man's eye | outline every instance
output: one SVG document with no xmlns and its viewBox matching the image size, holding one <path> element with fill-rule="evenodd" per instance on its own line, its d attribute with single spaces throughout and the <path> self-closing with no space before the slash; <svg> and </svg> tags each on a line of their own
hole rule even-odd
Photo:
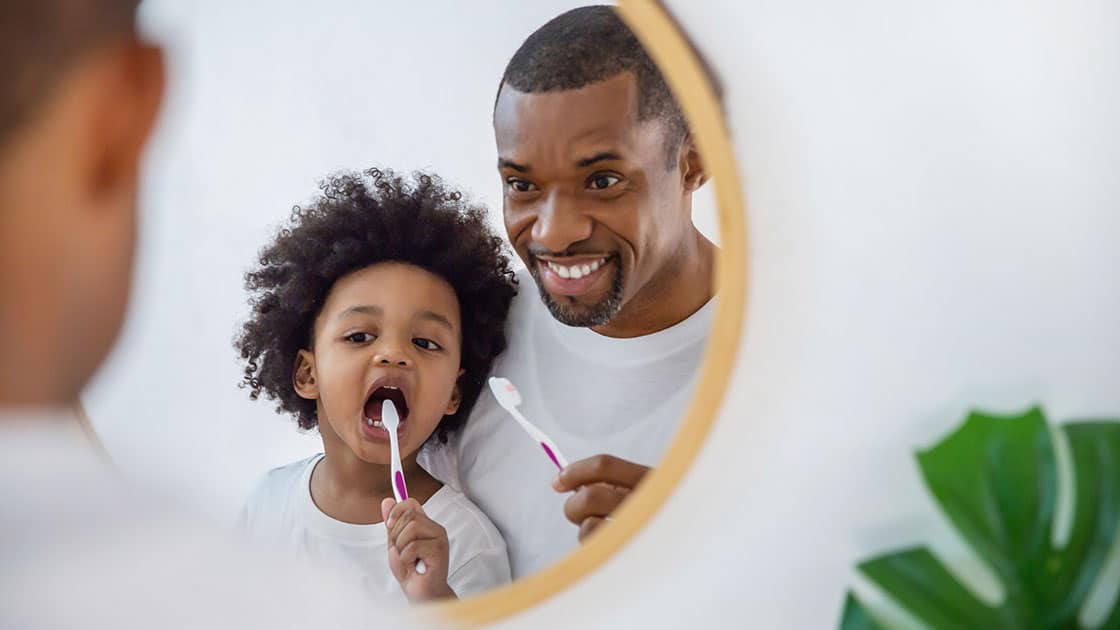
<svg viewBox="0 0 1120 630">
<path fill-rule="evenodd" d="M 603 174 L 592 177 L 589 182 L 589 187 L 596 190 L 604 190 L 612 187 L 621 181 L 620 177 L 613 175 Z"/>
<path fill-rule="evenodd" d="M 368 333 L 362 332 L 358 332 L 347 335 L 344 339 L 351 342 L 356 343 L 365 343 L 373 340 L 374 336 Z"/>
<path fill-rule="evenodd" d="M 411 341 L 418 347 L 422 349 L 429 350 L 441 350 L 442 348 L 439 344 L 429 339 L 423 338 L 415 338 Z"/>
<path fill-rule="evenodd" d="M 511 191 L 523 193 L 535 190 L 535 185 L 526 180 L 511 177 L 507 179 L 507 185 Z"/>
</svg>

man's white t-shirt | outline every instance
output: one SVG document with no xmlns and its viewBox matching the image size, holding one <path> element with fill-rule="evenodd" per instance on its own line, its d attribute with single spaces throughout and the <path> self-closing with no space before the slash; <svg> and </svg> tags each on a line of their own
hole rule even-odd
<svg viewBox="0 0 1120 630">
<path fill-rule="evenodd" d="M 353 524 L 339 521 L 322 512 L 314 503 L 310 490 L 311 474 L 324 454 L 319 454 L 270 471 L 250 496 L 241 517 L 241 525 L 252 538 L 266 544 L 293 550 L 308 559 L 339 571 L 380 601 L 406 603 L 406 599 L 388 564 L 387 534 L 383 524 Z M 507 584 L 510 580 L 510 569 L 505 543 L 495 527 L 480 510 L 458 491 L 446 484 L 423 504 L 425 514 L 445 528 L 449 541 L 448 584 L 460 598 Z"/>
<path fill-rule="evenodd" d="M 535 281 L 523 270 L 519 276 L 520 290 L 512 305 L 507 327 L 508 349 L 496 360 L 491 374 L 509 378 L 522 394 L 521 413 L 551 437 L 570 462 L 598 454 L 608 454 L 649 466 L 655 465 L 675 433 L 693 389 L 715 308 L 714 298 L 687 319 L 667 329 L 646 336 L 624 339 L 604 337 L 586 328 L 567 327 L 554 319 L 540 299 Z M 554 492 L 550 485 L 558 471 L 543 451 L 497 403 L 488 389 L 484 389 L 468 421 L 448 445 L 423 454 L 422 462 L 438 479 L 454 484 L 488 515 L 506 540 L 514 579 L 544 568 L 578 545 L 578 528 L 564 518 L 563 505 L 568 495 Z"/>
</svg>

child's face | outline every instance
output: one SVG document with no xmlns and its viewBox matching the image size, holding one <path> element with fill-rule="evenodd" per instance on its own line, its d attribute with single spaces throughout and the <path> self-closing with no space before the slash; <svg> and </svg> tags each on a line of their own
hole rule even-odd
<svg viewBox="0 0 1120 630">
<path fill-rule="evenodd" d="M 427 440 L 445 414 L 457 411 L 460 397 L 457 381 L 460 374 L 461 333 L 459 304 L 453 289 L 445 280 L 417 266 L 392 262 L 376 264 L 344 276 L 334 284 L 314 326 L 314 349 L 301 351 L 293 383 L 301 397 L 316 399 L 320 431 L 325 443 L 340 439 L 360 460 L 385 465 L 390 461 L 388 434 L 380 423 L 383 400 L 393 400 L 401 420 L 398 435 L 402 458 L 413 453 Z"/>
</svg>

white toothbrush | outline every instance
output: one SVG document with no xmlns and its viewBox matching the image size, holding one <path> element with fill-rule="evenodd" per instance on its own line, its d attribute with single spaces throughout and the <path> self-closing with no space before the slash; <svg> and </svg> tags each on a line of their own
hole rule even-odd
<svg viewBox="0 0 1120 630">
<path fill-rule="evenodd" d="M 526 419 L 517 408 L 522 402 L 521 396 L 518 390 L 508 379 L 501 377 L 490 377 L 488 381 L 490 388 L 498 402 L 542 448 L 551 461 L 561 470 L 568 465 L 568 461 L 561 453 L 553 441 L 542 431 Z"/>
<path fill-rule="evenodd" d="M 394 403 L 387 399 L 383 401 L 381 421 L 389 436 L 391 453 L 391 478 L 394 495 L 398 503 L 408 500 L 408 494 L 402 470 L 397 433 L 399 426 L 399 416 Z M 415 568 L 417 573 L 422 575 L 426 573 L 426 564 L 421 560 L 417 560 Z"/>
</svg>

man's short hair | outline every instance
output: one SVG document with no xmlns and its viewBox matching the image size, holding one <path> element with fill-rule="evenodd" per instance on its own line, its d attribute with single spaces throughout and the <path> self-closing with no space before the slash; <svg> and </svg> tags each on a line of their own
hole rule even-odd
<svg viewBox="0 0 1120 630">
<path fill-rule="evenodd" d="M 70 65 L 85 52 L 114 38 L 133 35 L 138 0 L 6 0 L 0 3 L 0 75 L 6 84 L 0 95 L 0 147 L 6 145 L 15 129 L 25 122 L 46 97 Z"/>
<path fill-rule="evenodd" d="M 570 10 L 551 20 L 531 34 L 514 54 L 505 69 L 499 91 L 506 85 L 520 92 L 537 93 L 577 89 L 629 72 L 635 77 L 639 93 L 637 117 L 639 121 L 658 119 L 664 127 L 669 168 L 675 165 L 677 152 L 688 131 L 688 126 L 679 106 L 661 73 L 635 36 L 611 6 L 589 6 Z"/>
</svg>

